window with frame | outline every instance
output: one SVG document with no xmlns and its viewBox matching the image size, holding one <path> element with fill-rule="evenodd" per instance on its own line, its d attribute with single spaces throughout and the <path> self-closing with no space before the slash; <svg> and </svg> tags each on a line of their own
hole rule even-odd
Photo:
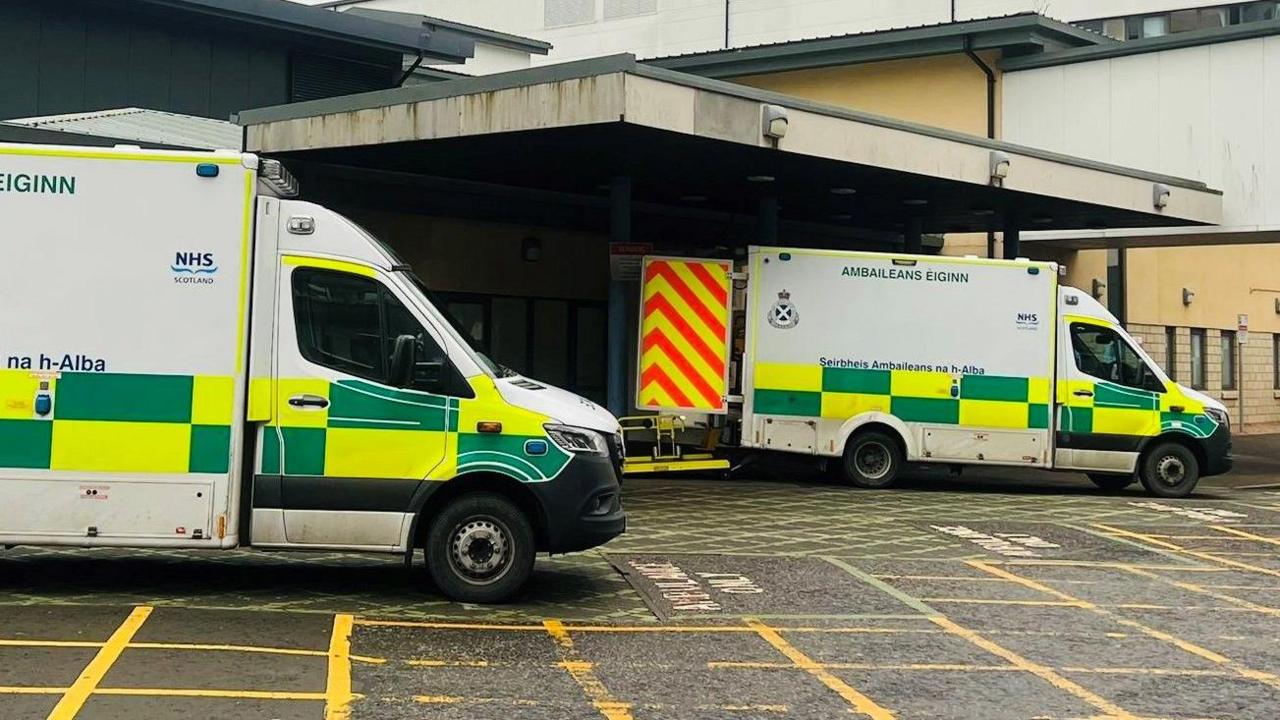
<svg viewBox="0 0 1280 720">
<path fill-rule="evenodd" d="M 1280 391 L 1280 333 L 1273 334 L 1273 387 Z"/>
<path fill-rule="evenodd" d="M 416 358 L 408 388 L 427 392 L 443 392 L 454 371 L 444 352 L 413 315 L 380 283 L 370 278 L 322 269 L 298 268 L 292 274 L 292 290 L 297 341 L 301 356 L 313 363 L 367 380 L 392 385 L 391 364 L 397 337 L 411 336 L 415 342 Z"/>
<path fill-rule="evenodd" d="M 1133 388 L 1161 392 L 1165 390 L 1162 383 L 1140 355 L 1113 328 L 1083 323 L 1072 323 L 1070 328 L 1075 364 L 1080 371 L 1091 376 Z"/>
<path fill-rule="evenodd" d="M 1166 327 L 1165 331 L 1166 341 L 1166 354 L 1164 371 L 1170 380 L 1176 380 L 1177 336 L 1177 331 L 1176 327 Z"/>
<path fill-rule="evenodd" d="M 1206 389 L 1205 353 L 1206 347 L 1206 334 L 1204 329 L 1193 327 L 1190 331 L 1190 350 L 1191 386 L 1196 389 Z"/>
<path fill-rule="evenodd" d="M 1227 390 L 1233 390 L 1237 388 L 1235 347 L 1236 347 L 1236 331 L 1222 330 L 1220 336 L 1221 368 L 1222 377 L 1221 381 L 1222 389 Z"/>
</svg>

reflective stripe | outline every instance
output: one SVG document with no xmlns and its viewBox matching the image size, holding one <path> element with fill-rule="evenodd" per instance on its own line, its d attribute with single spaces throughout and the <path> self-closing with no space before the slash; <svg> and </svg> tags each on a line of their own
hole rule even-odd
<svg viewBox="0 0 1280 720">
<path fill-rule="evenodd" d="M 285 255 L 282 262 L 287 266 L 293 266 L 326 269 L 350 273 L 367 277 L 376 277 L 377 272 L 373 267 L 349 261 L 296 255 Z"/>
</svg>

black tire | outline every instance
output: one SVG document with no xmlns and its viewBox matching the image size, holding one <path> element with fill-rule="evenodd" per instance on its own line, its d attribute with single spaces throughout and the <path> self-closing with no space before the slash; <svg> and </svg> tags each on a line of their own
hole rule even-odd
<svg viewBox="0 0 1280 720">
<path fill-rule="evenodd" d="M 1096 486 L 1105 491 L 1110 492 L 1119 492 L 1137 482 L 1137 474 L 1121 475 L 1097 473 L 1089 473 L 1088 477 Z"/>
<path fill-rule="evenodd" d="M 855 435 L 847 442 L 843 456 L 839 464 L 844 481 L 857 487 L 871 489 L 881 489 L 889 487 L 895 482 L 904 462 L 903 453 L 896 438 L 879 431 L 867 431 Z"/>
<path fill-rule="evenodd" d="M 1167 498 L 1181 498 L 1190 495 L 1198 482 L 1200 474 L 1199 464 L 1194 454 L 1186 446 L 1173 442 L 1161 442 L 1149 450 L 1142 459 L 1138 474 L 1146 490 L 1155 496 Z"/>
<path fill-rule="evenodd" d="M 435 518 L 428 532 L 425 550 L 426 569 L 437 588 L 451 600 L 470 603 L 500 603 L 509 600 L 518 593 L 531 574 L 536 554 L 534 533 L 530 521 L 516 504 L 500 495 L 484 491 L 460 496 L 451 501 Z"/>
</svg>

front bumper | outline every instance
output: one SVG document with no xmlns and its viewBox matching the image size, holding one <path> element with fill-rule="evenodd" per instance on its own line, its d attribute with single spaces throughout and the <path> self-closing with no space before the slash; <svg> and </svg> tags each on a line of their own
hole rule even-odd
<svg viewBox="0 0 1280 720">
<path fill-rule="evenodd" d="M 589 549 L 603 544 L 626 531 L 626 516 L 621 504 L 621 489 L 614 461 L 611 457 L 576 455 L 552 481 L 528 484 L 537 497 L 543 509 L 545 522 L 545 543 L 538 550 L 553 553 L 566 553 Z"/>
<path fill-rule="evenodd" d="M 1202 440 L 1205 458 L 1205 466 L 1200 474 L 1204 477 L 1219 475 L 1228 472 L 1233 466 L 1231 434 L 1229 427 L 1220 424 L 1216 430 L 1208 437 Z"/>
</svg>

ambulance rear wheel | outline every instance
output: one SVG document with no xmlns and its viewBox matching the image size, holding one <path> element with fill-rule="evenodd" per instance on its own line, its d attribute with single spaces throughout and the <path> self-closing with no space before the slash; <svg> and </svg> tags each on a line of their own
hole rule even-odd
<svg viewBox="0 0 1280 720">
<path fill-rule="evenodd" d="M 426 566 L 431 578 L 442 593 L 455 601 L 473 603 L 499 603 L 511 599 L 523 586 L 531 574 L 535 557 L 535 539 L 531 523 L 515 503 L 498 494 L 483 492 L 463 495 L 451 501 L 436 517 L 428 533 L 425 551 Z"/>
<path fill-rule="evenodd" d="M 895 481 L 904 461 L 901 449 L 896 439 L 882 432 L 876 431 L 867 431 L 856 435 L 847 442 L 841 465 L 844 480 L 850 484 L 863 488 L 876 489 L 889 487 Z"/>
<path fill-rule="evenodd" d="M 1165 442 L 1157 445 L 1145 454 L 1141 462 L 1139 476 L 1145 488 L 1153 495 L 1166 498 L 1179 498 L 1186 497 L 1192 493 L 1199 479 L 1199 464 L 1195 456 L 1187 447 L 1175 442 Z"/>
<path fill-rule="evenodd" d="M 1105 491 L 1110 492 L 1117 492 L 1125 489 L 1137 481 L 1136 475 L 1121 475 L 1098 473 L 1089 473 L 1088 477 L 1096 486 Z"/>
</svg>

